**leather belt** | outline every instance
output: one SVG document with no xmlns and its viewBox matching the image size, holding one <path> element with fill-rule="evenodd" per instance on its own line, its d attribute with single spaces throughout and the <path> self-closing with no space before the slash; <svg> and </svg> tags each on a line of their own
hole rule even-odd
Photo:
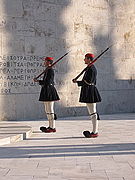
<svg viewBox="0 0 135 180">
<path fill-rule="evenodd" d="M 88 83 L 85 79 L 84 82 L 88 85 L 96 85 L 93 83 Z"/>
</svg>

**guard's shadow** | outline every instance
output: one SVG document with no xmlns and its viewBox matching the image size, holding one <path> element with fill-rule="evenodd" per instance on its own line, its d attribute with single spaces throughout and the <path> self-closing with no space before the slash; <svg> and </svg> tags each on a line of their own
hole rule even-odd
<svg viewBox="0 0 135 180">
<path fill-rule="evenodd" d="M 48 145 L 44 143 L 44 145 L 42 146 L 26 146 L 8 147 L 9 146 L 1 147 L 0 150 L 0 159 L 27 158 L 45 158 L 64 157 L 62 158 L 69 157 L 74 157 L 78 156 L 83 157 L 99 156 L 114 155 L 135 155 L 135 143 L 126 143 L 106 144 L 74 144 L 70 145 L 66 144 L 54 145 Z"/>
</svg>

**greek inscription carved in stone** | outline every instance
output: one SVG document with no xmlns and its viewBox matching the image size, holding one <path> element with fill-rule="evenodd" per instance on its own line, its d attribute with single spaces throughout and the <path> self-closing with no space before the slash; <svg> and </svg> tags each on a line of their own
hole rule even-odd
<svg viewBox="0 0 135 180">
<path fill-rule="evenodd" d="M 38 85 L 38 84 L 33 82 L 33 78 L 37 75 L 44 69 L 43 64 L 41 60 L 41 57 L 37 56 L 27 56 L 5 55 L 1 55 L 0 58 L 0 94 L 4 94 L 21 93 L 31 93 L 37 91 Z"/>
</svg>

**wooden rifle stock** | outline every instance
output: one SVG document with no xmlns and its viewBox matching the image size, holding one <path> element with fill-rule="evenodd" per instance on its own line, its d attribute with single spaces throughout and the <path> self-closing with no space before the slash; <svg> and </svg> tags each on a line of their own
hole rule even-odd
<svg viewBox="0 0 135 180">
<path fill-rule="evenodd" d="M 74 80 L 77 80 L 87 69 L 89 67 L 97 61 L 104 53 L 110 49 L 113 45 L 112 45 L 108 47 L 98 56 L 90 63 L 87 65 L 87 67 L 82 70 L 80 74 L 77 74 L 79 75 L 75 77 L 72 81 L 74 82 Z"/>
<path fill-rule="evenodd" d="M 36 80 L 42 75 L 50 68 L 52 67 L 62 59 L 64 58 L 62 57 L 64 57 L 71 51 L 68 52 L 58 59 L 48 67 L 41 73 L 36 77 L 33 79 L 37 79 Z"/>
</svg>

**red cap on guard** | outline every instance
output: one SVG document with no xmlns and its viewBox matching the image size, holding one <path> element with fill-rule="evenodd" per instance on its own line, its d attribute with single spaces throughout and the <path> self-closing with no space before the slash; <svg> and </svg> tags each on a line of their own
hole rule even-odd
<svg viewBox="0 0 135 180">
<path fill-rule="evenodd" d="M 44 57 L 43 60 L 45 60 L 48 61 L 46 60 L 53 61 L 53 57 Z"/>
<path fill-rule="evenodd" d="M 88 53 L 84 56 L 90 58 L 94 58 L 94 54 Z"/>
</svg>

